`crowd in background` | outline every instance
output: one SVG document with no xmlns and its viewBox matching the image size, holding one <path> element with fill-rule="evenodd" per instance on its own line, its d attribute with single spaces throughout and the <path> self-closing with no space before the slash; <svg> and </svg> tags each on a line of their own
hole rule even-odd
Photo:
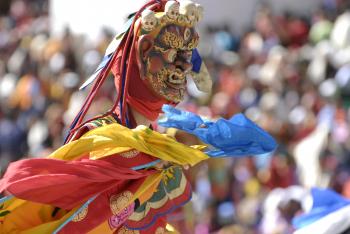
<svg viewBox="0 0 350 234">
<path fill-rule="evenodd" d="M 189 95 L 180 107 L 210 118 L 230 118 L 234 113 L 242 112 L 274 136 L 279 144 L 278 150 L 272 155 L 245 158 L 215 159 L 197 166 L 187 172 L 195 191 L 193 200 L 182 212 L 172 216 L 173 221 L 182 222 L 182 232 L 203 234 L 217 231 L 221 233 L 291 233 L 291 218 L 303 207 L 295 208 L 289 201 L 300 200 L 304 195 L 304 188 L 315 186 L 330 187 L 350 199 L 350 4 L 345 0 L 324 0 L 322 6 L 307 17 L 294 14 L 274 14 L 266 4 L 257 10 L 253 25 L 241 35 L 230 32 L 230 21 L 225 25 L 208 25 L 201 33 L 200 51 L 211 74 L 214 82 L 213 92 L 209 95 L 197 91 L 193 83 L 189 81 Z M 24 157 L 43 157 L 62 145 L 67 129 L 83 102 L 87 93 L 77 89 L 97 66 L 114 34 L 105 29 L 93 43 L 82 36 L 72 35 L 68 28 L 61 38 L 51 37 L 49 31 L 48 3 L 44 0 L 12 1 L 8 13 L 0 17 L 0 174 L 4 171 L 8 163 Z M 93 103 L 89 116 L 102 113 L 109 108 L 116 94 L 113 79 L 109 79 Z M 187 144 L 193 143 L 196 139 L 179 132 L 177 138 Z"/>
</svg>

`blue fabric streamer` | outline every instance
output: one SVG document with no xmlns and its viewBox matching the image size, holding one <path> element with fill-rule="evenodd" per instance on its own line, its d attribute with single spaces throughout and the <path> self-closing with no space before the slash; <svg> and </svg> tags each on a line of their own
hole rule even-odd
<svg viewBox="0 0 350 234">
<path fill-rule="evenodd" d="M 111 53 L 103 58 L 102 62 L 98 65 L 98 67 L 92 75 L 83 83 L 79 89 L 79 90 L 83 90 L 84 89 L 94 82 L 95 80 L 99 75 L 105 66 L 110 62 L 112 57 L 114 53 Z"/>
<path fill-rule="evenodd" d="M 350 205 L 350 201 L 344 198 L 335 192 L 329 189 L 323 189 L 313 188 L 311 193 L 313 200 L 313 205 L 311 210 L 309 213 L 298 216 L 292 220 L 292 224 L 296 229 L 300 229 L 307 226 L 320 219 L 346 206 Z"/>
<path fill-rule="evenodd" d="M 0 198 L 0 205 L 13 198 L 15 197 L 12 195 L 8 195 L 10 196 L 6 196 L 2 198 Z"/>
<path fill-rule="evenodd" d="M 197 115 L 190 112 L 180 110 L 168 105 L 164 105 L 162 109 L 165 114 L 158 122 L 158 124 L 164 127 L 170 127 L 182 130 L 197 137 L 205 143 L 210 145 L 215 148 L 205 152 L 211 157 L 237 156 L 258 155 L 264 154 L 272 152 L 276 149 L 277 145 L 274 139 L 266 132 L 254 123 L 248 119 L 242 114 L 238 114 L 232 117 L 230 120 L 220 119 L 216 122 L 206 121 Z"/>
<path fill-rule="evenodd" d="M 116 38 L 116 39 L 120 39 L 130 28 L 133 22 L 136 12 L 131 14 L 130 13 L 128 20 L 123 26 L 122 30 L 121 31 Z"/>
<path fill-rule="evenodd" d="M 57 234 L 59 232 L 69 223 L 74 219 L 74 217 L 84 210 L 86 207 L 98 197 L 98 195 L 95 195 L 95 196 L 91 198 L 85 203 L 76 211 L 66 220 L 53 232 L 53 234 Z"/>
<path fill-rule="evenodd" d="M 75 118 L 70 127 L 68 133 L 67 132 L 64 142 L 65 145 L 68 141 L 68 137 L 69 137 L 72 130 L 76 127 L 78 120 L 82 114 L 84 109 L 83 107 Z"/>
<path fill-rule="evenodd" d="M 197 49 L 193 49 L 192 54 L 191 62 L 193 66 L 192 69 L 193 72 L 198 73 L 200 72 L 201 67 L 202 63 L 202 59 Z"/>
</svg>

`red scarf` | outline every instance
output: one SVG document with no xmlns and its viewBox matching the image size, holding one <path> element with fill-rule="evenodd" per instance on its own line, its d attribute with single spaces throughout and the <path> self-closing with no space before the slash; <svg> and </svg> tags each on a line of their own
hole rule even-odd
<svg viewBox="0 0 350 234">
<path fill-rule="evenodd" d="M 6 191 L 18 198 L 35 202 L 53 205 L 68 210 L 73 208 L 97 194 L 116 186 L 124 181 L 128 180 L 144 178 L 155 172 L 153 171 L 145 171 L 139 172 L 131 169 L 120 167 L 114 163 L 102 160 L 95 160 L 67 161 L 51 159 L 28 159 L 18 161 L 10 164 L 5 175 L 0 181 L 0 193 Z"/>
<path fill-rule="evenodd" d="M 126 100 L 128 104 L 134 108 L 148 119 L 152 121 L 156 120 L 162 111 L 161 109 L 164 104 L 176 105 L 176 104 L 158 96 L 153 93 L 148 86 L 145 80 L 140 79 L 140 72 L 136 61 L 136 56 L 137 55 L 133 54 L 133 60 L 132 58 L 133 63 L 129 65 L 131 68 L 131 73 L 127 79 L 130 79 L 129 83 L 127 99 Z M 118 58 L 112 68 L 112 72 L 115 77 L 115 85 L 118 93 L 120 89 L 119 84 L 121 66 L 120 63 L 120 58 Z M 120 57 L 122 50 L 119 51 Z"/>
</svg>

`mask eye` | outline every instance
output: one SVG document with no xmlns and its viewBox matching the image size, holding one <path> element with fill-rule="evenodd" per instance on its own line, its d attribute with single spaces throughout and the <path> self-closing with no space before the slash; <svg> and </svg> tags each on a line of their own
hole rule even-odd
<svg viewBox="0 0 350 234">
<path fill-rule="evenodd" d="M 175 49 L 169 49 L 164 53 L 164 57 L 167 62 L 172 63 L 174 62 L 177 56 L 177 50 Z"/>
<path fill-rule="evenodd" d="M 181 54 L 182 58 L 186 60 L 186 62 L 191 62 L 192 56 L 192 51 L 190 50 L 183 50 Z"/>
</svg>

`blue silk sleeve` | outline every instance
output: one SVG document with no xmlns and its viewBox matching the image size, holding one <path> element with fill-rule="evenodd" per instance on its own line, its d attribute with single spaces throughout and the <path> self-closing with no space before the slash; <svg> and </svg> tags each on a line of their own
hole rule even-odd
<svg viewBox="0 0 350 234">
<path fill-rule="evenodd" d="M 199 116 L 190 112 L 180 110 L 168 105 L 163 106 L 164 116 L 157 122 L 164 127 L 170 127 L 182 130 L 197 137 L 205 143 L 211 146 L 210 149 L 205 153 L 212 157 L 238 156 L 259 155 L 269 153 L 274 151 L 277 146 L 276 142 L 273 137 L 242 114 L 234 115 L 231 119 L 227 120 L 221 118 L 215 122 L 208 121 L 203 119 Z"/>
</svg>

